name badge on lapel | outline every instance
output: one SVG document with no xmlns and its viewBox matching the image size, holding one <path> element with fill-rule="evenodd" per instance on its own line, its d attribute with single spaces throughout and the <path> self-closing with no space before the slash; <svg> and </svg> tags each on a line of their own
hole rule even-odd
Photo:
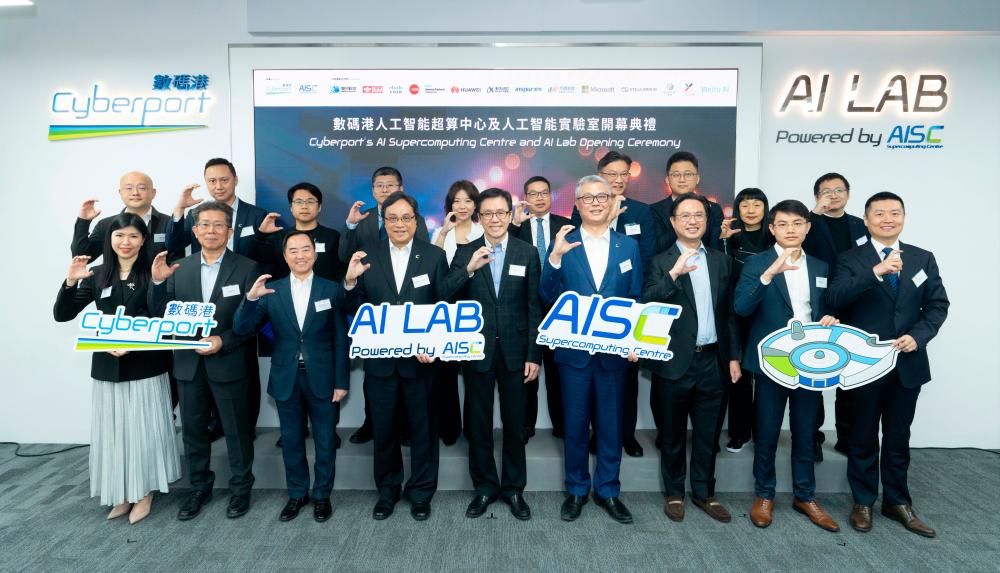
<svg viewBox="0 0 1000 573">
<path fill-rule="evenodd" d="M 517 265 L 511 264 L 509 267 L 509 275 L 514 276 L 525 277 L 526 273 L 526 267 L 523 265 Z"/>
<path fill-rule="evenodd" d="M 868 239 L 864 236 L 860 236 L 856 241 L 856 245 L 861 246 L 867 243 Z"/>
<path fill-rule="evenodd" d="M 632 223 L 630 224 L 626 224 L 624 228 L 625 232 L 627 236 L 637 235 L 641 233 L 641 225 L 637 223 Z"/>
<path fill-rule="evenodd" d="M 164 243 L 165 241 L 165 233 L 155 233 L 153 236 L 154 243 Z"/>
<path fill-rule="evenodd" d="M 315 249 L 317 253 L 324 253 L 326 252 L 325 243 L 318 243 L 318 241 L 315 245 L 316 249 Z"/>
<path fill-rule="evenodd" d="M 823 277 L 817 276 L 816 279 L 816 287 L 819 288 L 823 288 L 823 289 L 827 288 L 827 277 Z"/>
<path fill-rule="evenodd" d="M 913 276 L 912 280 L 915 286 L 919 287 L 926 281 L 928 277 L 924 270 L 922 269 Z"/>
<path fill-rule="evenodd" d="M 631 260 L 626 260 L 619 263 L 620 271 L 623 274 L 632 270 L 632 265 Z"/>
<path fill-rule="evenodd" d="M 419 288 L 430 284 L 429 278 L 427 274 L 423 274 L 412 278 L 414 288 Z"/>
<path fill-rule="evenodd" d="M 228 285 L 222 287 L 222 295 L 225 297 L 237 296 L 240 295 L 240 288 L 238 284 Z"/>
<path fill-rule="evenodd" d="M 246 237 L 254 235 L 254 230 L 253 226 L 245 226 L 241 229 L 240 233 L 240 237 Z"/>
<path fill-rule="evenodd" d="M 100 298 L 102 299 L 110 297 L 112 292 L 112 288 L 113 287 L 109 286 L 104 288 L 101 292 Z"/>
<path fill-rule="evenodd" d="M 326 298 L 328 299 L 317 300 L 314 304 L 316 312 L 321 312 L 332 309 L 330 298 Z"/>
</svg>

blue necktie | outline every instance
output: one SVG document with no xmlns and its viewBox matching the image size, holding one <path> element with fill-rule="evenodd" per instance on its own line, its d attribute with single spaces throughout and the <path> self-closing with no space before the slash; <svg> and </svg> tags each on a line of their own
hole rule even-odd
<svg viewBox="0 0 1000 573">
<path fill-rule="evenodd" d="M 544 259 L 547 249 L 545 240 L 543 219 L 539 218 L 536 218 L 536 239 L 535 244 L 540 260 L 540 264 L 544 266 Z"/>
<path fill-rule="evenodd" d="M 492 276 L 496 295 L 499 296 L 500 283 L 501 275 L 504 263 L 504 253 L 502 243 L 496 243 L 493 248 L 493 261 L 490 263 Z"/>
<path fill-rule="evenodd" d="M 883 277 L 889 285 L 892 292 L 894 296 L 898 295 L 899 282 L 899 278 L 898 274 L 894 273 L 889 273 L 883 276 Z M 892 251 L 891 247 L 886 247 L 881 250 L 884 255 L 884 259 L 888 257 Z"/>
<path fill-rule="evenodd" d="M 385 227 L 384 222 L 380 209 L 378 211 L 378 217 L 379 237 L 381 241 L 387 239 L 387 232 Z"/>
</svg>

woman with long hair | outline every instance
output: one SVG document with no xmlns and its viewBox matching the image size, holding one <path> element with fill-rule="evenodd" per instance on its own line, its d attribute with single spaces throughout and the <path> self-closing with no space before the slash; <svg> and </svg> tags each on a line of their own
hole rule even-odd
<svg viewBox="0 0 1000 573">
<path fill-rule="evenodd" d="M 92 353 L 91 376 L 93 380 L 91 426 L 90 473 L 91 497 L 99 496 L 102 505 L 112 506 L 108 520 L 127 515 L 133 524 L 149 516 L 154 491 L 167 492 L 170 483 L 180 478 L 181 474 L 172 417 L 168 372 L 170 361 L 170 351 L 151 351 L 133 352 L 118 350 Z M 56 322 L 71 321 L 92 302 L 103 314 L 114 314 L 119 306 L 124 306 L 127 316 L 150 316 L 147 300 L 151 263 L 144 245 L 150 238 L 147 226 L 139 216 L 127 212 L 114 217 L 104 241 L 101 265 L 88 270 L 89 255 L 74 257 L 56 299 L 54 314 Z"/>
</svg>

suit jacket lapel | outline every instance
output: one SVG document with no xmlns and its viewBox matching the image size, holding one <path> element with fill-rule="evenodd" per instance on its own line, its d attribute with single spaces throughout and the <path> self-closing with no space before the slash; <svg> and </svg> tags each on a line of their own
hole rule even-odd
<svg viewBox="0 0 1000 573">
<path fill-rule="evenodd" d="M 899 247 L 901 251 L 900 256 L 903 261 L 903 268 L 899 274 L 898 285 L 898 291 L 895 301 L 897 307 L 908 291 L 915 286 L 912 281 L 914 275 L 921 270 L 912 260 L 912 256 L 907 256 L 907 249 L 901 242 Z M 884 280 L 882 281 L 888 287 L 888 283 Z"/>
<path fill-rule="evenodd" d="M 696 304 L 693 291 L 693 284 L 688 273 L 678 276 L 678 284 L 688 300 L 692 309 L 697 315 Z M 668 262 L 668 269 L 672 269 L 681 255 L 680 249 L 675 242 L 668 250 L 670 254 Z"/>
<path fill-rule="evenodd" d="M 390 244 L 387 242 L 379 242 L 373 254 L 373 265 L 377 265 L 380 271 L 387 282 L 390 292 L 397 293 L 394 271 L 392 265 L 392 259 L 390 253 Z"/>
<path fill-rule="evenodd" d="M 221 293 L 222 288 L 226 283 L 234 270 L 236 265 L 235 257 L 231 251 L 227 251 L 223 257 L 217 277 L 210 296 L 210 302 L 216 303 Z M 246 293 L 239 293 L 245 296 Z M 200 276 L 200 267 L 199 274 Z"/>
<path fill-rule="evenodd" d="M 868 242 L 863 250 L 863 258 L 866 259 L 866 267 L 870 268 L 878 265 L 881 261 L 881 257 L 877 251 L 875 245 L 870 240 Z M 879 286 L 888 297 L 895 301 L 898 297 L 898 295 L 894 295 L 891 288 L 883 276 L 883 280 L 879 281 Z M 902 280 L 900 283 L 900 289 L 902 289 Z M 906 270 L 904 261 L 904 271 Z"/>
<path fill-rule="evenodd" d="M 296 330 L 301 334 L 302 329 L 300 329 L 295 311 L 293 297 L 291 291 L 291 284 L 292 276 L 289 275 L 287 283 L 276 289 L 276 295 L 279 299 L 279 305 L 285 312 Z"/>
<path fill-rule="evenodd" d="M 321 292 L 321 286 L 318 284 L 317 277 L 314 272 L 310 291 L 310 295 L 307 304 L 306 314 L 303 323 L 302 332 L 308 332 L 311 324 L 316 314 L 316 301 L 323 298 L 323 292 Z"/>
<path fill-rule="evenodd" d="M 618 246 L 616 234 L 617 233 L 613 232 L 609 234 L 609 250 L 607 260 L 607 264 L 598 292 L 603 292 L 609 282 L 612 272 L 612 270 L 617 261 L 615 255 Z M 593 281 L 593 273 L 590 271 L 591 280 Z M 580 248 L 584 248 L 582 244 Z M 589 269 L 589 263 L 587 268 Z"/>
<path fill-rule="evenodd" d="M 582 268 L 589 283 L 595 293 L 600 292 L 594 279 L 593 272 L 589 264 L 589 260 L 586 255 L 585 249 L 581 232 L 578 230 L 574 230 L 566 235 L 565 240 L 570 243 L 580 241 L 581 245 L 573 249 L 566 254 L 563 259 L 563 268 L 565 271 L 566 257 L 574 257 L 578 258 L 577 264 Z M 609 256 L 609 266 L 610 264 L 610 254 Z"/>
<path fill-rule="evenodd" d="M 719 256 L 706 249 L 708 262 L 711 296 L 713 303 L 713 308 L 717 308 L 726 303 L 718 298 L 721 291 L 721 279 L 722 261 Z"/>
<path fill-rule="evenodd" d="M 411 244 L 411 250 L 409 255 L 402 285 L 399 292 L 400 296 L 409 290 L 413 288 L 412 280 L 419 270 L 421 259 L 421 254 L 418 249 L 418 241 L 414 238 Z"/>
<path fill-rule="evenodd" d="M 836 253 L 837 249 L 831 232 L 827 223 L 826 215 L 818 215 L 819 220 L 823 223 L 816 226 L 820 228 L 820 233 L 824 242 L 826 243 L 831 252 Z M 846 216 L 846 214 L 842 216 Z"/>
<path fill-rule="evenodd" d="M 818 288 L 816 280 L 818 276 L 817 269 L 817 265 L 814 259 L 810 259 L 807 255 L 807 271 L 809 283 L 810 302 L 810 306 L 814 315 L 817 309 L 821 308 L 824 289 Z"/>
</svg>

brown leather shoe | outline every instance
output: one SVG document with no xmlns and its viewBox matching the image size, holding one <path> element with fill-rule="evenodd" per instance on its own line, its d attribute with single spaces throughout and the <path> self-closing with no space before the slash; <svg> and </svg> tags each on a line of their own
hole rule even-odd
<svg viewBox="0 0 1000 573">
<path fill-rule="evenodd" d="M 836 532 L 840 530 L 839 526 L 827 512 L 814 500 L 808 502 L 800 500 L 796 498 L 793 504 L 793 508 L 797 511 L 806 515 L 812 523 L 827 531 Z"/>
<path fill-rule="evenodd" d="M 860 532 L 867 533 L 872 529 L 872 508 L 869 506 L 859 504 L 855 504 L 849 516 L 849 522 L 853 529 Z"/>
<path fill-rule="evenodd" d="M 901 505 L 887 505 L 883 504 L 881 510 L 882 515 L 899 522 L 903 524 L 906 529 L 919 535 L 930 538 L 936 537 L 936 532 L 918 518 L 912 508 L 909 504 Z"/>
<path fill-rule="evenodd" d="M 693 498 L 694 505 L 700 508 L 711 518 L 723 523 L 730 523 L 732 519 L 730 512 L 714 497 L 710 497 L 705 500 L 701 500 Z"/>
<path fill-rule="evenodd" d="M 756 497 L 752 506 L 750 513 L 750 519 L 753 524 L 760 528 L 765 528 L 771 525 L 774 505 L 773 500 Z"/>
<path fill-rule="evenodd" d="M 664 513 L 671 521 L 678 522 L 683 521 L 685 513 L 684 500 L 683 496 L 667 496 L 664 506 Z"/>
</svg>

